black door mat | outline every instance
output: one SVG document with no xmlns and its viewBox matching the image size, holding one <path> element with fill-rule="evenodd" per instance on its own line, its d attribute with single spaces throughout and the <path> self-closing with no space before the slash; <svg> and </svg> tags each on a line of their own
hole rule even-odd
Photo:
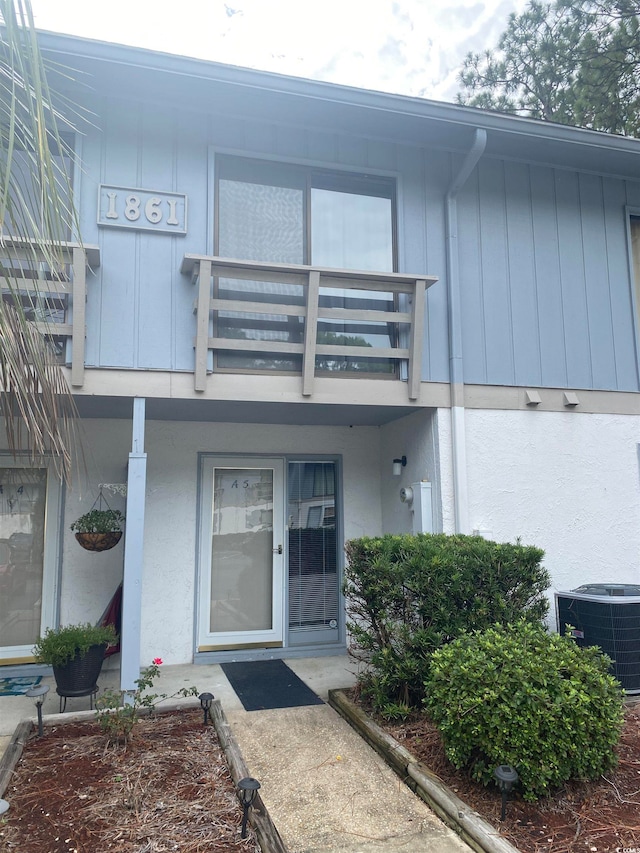
<svg viewBox="0 0 640 853">
<path fill-rule="evenodd" d="M 238 662 L 220 664 L 222 669 L 246 711 L 262 710 L 324 704 L 322 700 L 281 660 Z"/>
</svg>

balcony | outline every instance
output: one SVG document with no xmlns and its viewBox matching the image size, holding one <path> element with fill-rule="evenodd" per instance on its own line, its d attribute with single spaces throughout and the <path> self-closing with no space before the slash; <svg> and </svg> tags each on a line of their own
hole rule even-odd
<svg viewBox="0 0 640 853">
<path fill-rule="evenodd" d="M 69 363 L 71 368 L 71 385 L 79 389 L 84 383 L 85 355 L 85 338 L 86 270 L 100 265 L 100 252 L 98 247 L 67 243 L 57 244 L 46 254 L 32 241 L 4 237 L 0 245 L 0 262 L 4 269 L 4 277 L 0 279 L 2 298 L 8 301 L 18 300 L 26 315 L 40 332 L 52 340 L 61 363 Z M 11 287 L 7 282 L 7 278 L 11 280 Z"/>
<path fill-rule="evenodd" d="M 409 400 L 418 400 L 421 377 L 421 362 L 425 328 L 426 289 L 438 280 L 435 276 L 341 270 L 309 266 L 255 262 L 186 253 L 180 271 L 189 276 L 198 293 L 193 305 L 196 318 L 195 359 L 195 390 L 204 392 L 215 357 L 217 369 L 240 372 L 258 372 L 258 367 L 283 372 L 297 371 L 301 376 L 301 392 L 304 397 L 312 397 L 317 374 L 331 375 L 338 372 L 399 379 L 406 376 Z"/>
</svg>

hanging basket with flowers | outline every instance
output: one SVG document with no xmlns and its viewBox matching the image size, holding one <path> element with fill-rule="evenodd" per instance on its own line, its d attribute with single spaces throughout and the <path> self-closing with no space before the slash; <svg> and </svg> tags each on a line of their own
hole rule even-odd
<svg viewBox="0 0 640 853">
<path fill-rule="evenodd" d="M 75 532 L 76 539 L 83 548 L 90 551 L 99 552 L 111 549 L 117 545 L 122 536 L 122 526 L 125 518 L 121 511 L 110 509 L 101 489 L 99 495 L 90 511 L 81 516 L 70 525 L 70 529 Z"/>
</svg>

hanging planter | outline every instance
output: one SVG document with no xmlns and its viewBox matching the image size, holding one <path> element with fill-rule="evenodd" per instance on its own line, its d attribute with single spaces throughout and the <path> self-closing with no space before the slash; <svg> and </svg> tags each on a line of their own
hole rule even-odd
<svg viewBox="0 0 640 853">
<path fill-rule="evenodd" d="M 76 539 L 83 548 L 90 551 L 99 552 L 111 549 L 117 545 L 122 536 L 122 527 L 125 517 L 119 510 L 111 510 L 100 489 L 99 495 L 91 510 L 80 517 L 70 525 L 70 529 L 75 532 Z M 106 509 L 101 507 L 104 502 Z"/>
<path fill-rule="evenodd" d="M 90 551 L 99 552 L 109 550 L 117 545 L 122 536 L 122 531 L 109 531 L 107 532 L 76 532 L 75 537 L 79 544 L 85 549 Z"/>
</svg>

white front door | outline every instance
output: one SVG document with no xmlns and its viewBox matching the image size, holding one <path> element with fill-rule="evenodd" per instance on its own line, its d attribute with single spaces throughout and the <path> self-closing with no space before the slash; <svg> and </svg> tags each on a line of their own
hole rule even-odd
<svg viewBox="0 0 640 853">
<path fill-rule="evenodd" d="M 199 651 L 282 646 L 284 635 L 284 565 L 285 555 L 284 498 L 284 460 L 276 458 L 211 457 L 204 460 L 202 475 L 202 509 L 200 529 L 200 596 L 198 646 Z"/>
</svg>

